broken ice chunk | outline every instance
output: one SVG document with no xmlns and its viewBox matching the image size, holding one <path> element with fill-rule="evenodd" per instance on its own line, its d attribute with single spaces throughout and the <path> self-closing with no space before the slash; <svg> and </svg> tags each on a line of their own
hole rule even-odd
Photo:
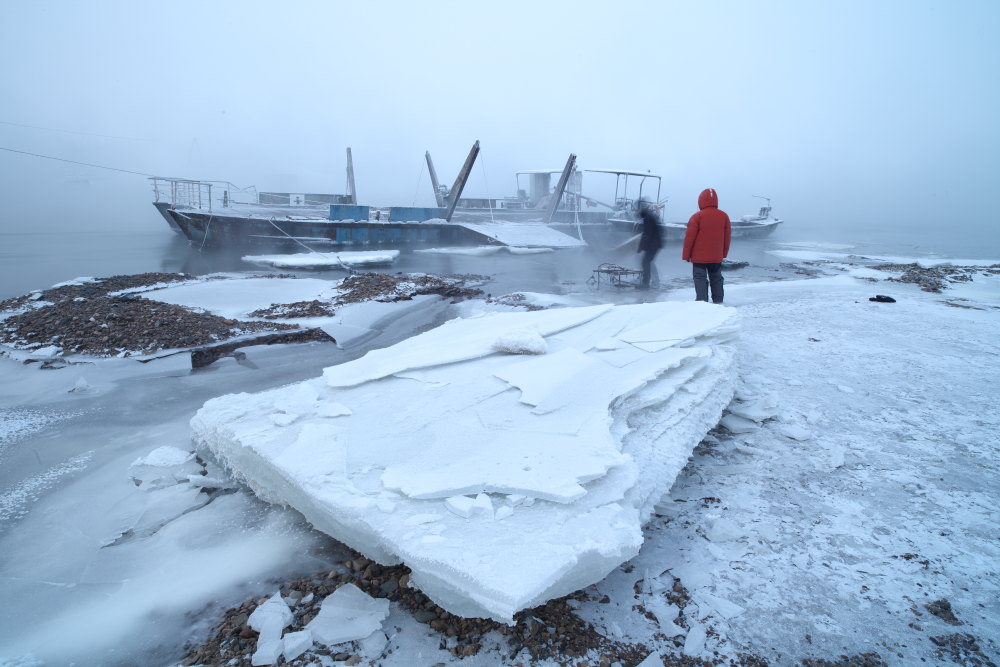
<svg viewBox="0 0 1000 667">
<path fill-rule="evenodd" d="M 759 423 L 777 416 L 777 401 L 772 397 L 763 397 L 746 402 L 740 403 L 735 403 L 729 406 L 728 410 L 730 414 L 734 415 Z"/>
<path fill-rule="evenodd" d="M 384 632 L 378 630 L 359 642 L 359 647 L 364 655 L 375 657 L 380 656 L 388 643 L 388 638 Z"/>
<path fill-rule="evenodd" d="M 342 416 L 349 416 L 353 413 L 349 408 L 342 404 L 337 402 L 329 403 L 324 402 L 320 404 L 316 412 L 317 416 L 328 418 L 334 418 Z"/>
<path fill-rule="evenodd" d="M 255 667 L 275 664 L 283 651 L 283 641 L 279 638 L 267 638 L 266 640 L 262 634 L 258 641 L 256 650 L 252 657 L 251 664 Z"/>
<path fill-rule="evenodd" d="M 729 431 L 734 434 L 754 432 L 759 426 L 754 422 L 748 419 L 731 414 L 727 414 L 718 422 Z"/>
<path fill-rule="evenodd" d="M 473 502 L 471 513 L 472 517 L 481 518 L 490 520 L 494 520 L 494 510 L 492 502 L 489 496 L 484 493 L 478 494 Z"/>
<path fill-rule="evenodd" d="M 276 426 L 283 427 L 289 426 L 298 419 L 299 415 L 295 413 L 285 412 L 275 412 L 270 415 L 270 422 Z"/>
<path fill-rule="evenodd" d="M 232 489 L 237 488 L 235 484 L 224 479 L 197 474 L 187 475 L 188 482 L 194 487 L 210 489 Z"/>
<path fill-rule="evenodd" d="M 665 604 L 654 599 L 652 602 L 646 604 L 647 607 L 655 616 L 661 632 L 668 637 L 674 637 L 685 633 L 684 629 L 676 625 L 674 621 L 676 620 L 679 614 L 679 608 L 675 605 L 671 605 Z"/>
<path fill-rule="evenodd" d="M 510 516 L 513 515 L 514 511 L 513 507 L 506 505 L 497 508 L 495 515 L 495 520 L 501 520 Z"/>
<path fill-rule="evenodd" d="M 536 330 L 526 329 L 511 329 L 499 335 L 492 345 L 492 349 L 499 352 L 510 354 L 529 354 L 542 355 L 547 351 L 547 344 L 544 338 Z"/>
<path fill-rule="evenodd" d="M 87 382 L 85 378 L 81 376 L 76 382 L 72 388 L 67 391 L 70 393 L 79 393 L 77 394 L 89 393 L 93 391 L 92 386 Z"/>
<path fill-rule="evenodd" d="M 492 345 L 496 338 L 495 332 L 500 328 L 512 328 L 512 325 L 530 326 L 544 336 L 578 326 L 601 316 L 612 308 L 608 304 L 588 307 L 542 310 L 529 313 L 493 313 L 478 317 L 452 320 L 434 330 L 410 338 L 390 348 L 370 351 L 363 357 L 350 363 L 333 366 L 324 369 L 325 382 L 331 387 L 351 387 L 408 370 L 443 365 L 485 357 L 493 353 Z M 443 334 L 451 338 L 451 344 L 441 347 L 439 338 Z"/>
<path fill-rule="evenodd" d="M 282 638 L 283 644 L 283 654 L 286 661 L 292 660 L 313 647 L 313 638 L 311 632 L 306 629 L 301 631 L 288 633 Z"/>
<path fill-rule="evenodd" d="M 130 466 L 129 473 L 135 483 L 145 489 L 161 488 L 173 485 L 180 481 L 186 481 L 189 475 L 199 474 L 203 468 L 195 461 L 195 454 L 190 451 L 171 446 L 161 446 L 145 456 L 135 460 Z"/>
<path fill-rule="evenodd" d="M 659 667 L 663 664 L 663 660 L 660 655 L 656 652 L 652 652 L 640 663 L 635 667 Z"/>
<path fill-rule="evenodd" d="M 683 648 L 683 653 L 688 656 L 696 657 L 700 655 L 704 649 L 707 636 L 706 630 L 700 625 L 695 625 L 688 632 Z"/>
<path fill-rule="evenodd" d="M 724 619 L 730 619 L 741 614 L 745 611 L 744 608 L 728 600 L 702 592 L 696 592 L 696 598 L 702 607 L 708 606 Z"/>
<path fill-rule="evenodd" d="M 257 607 L 249 617 L 247 622 L 250 627 L 260 633 L 262 638 L 265 634 L 280 637 L 281 631 L 291 623 L 294 617 L 291 611 L 279 592 L 276 592 L 273 596 Z"/>
<path fill-rule="evenodd" d="M 589 443 L 581 444 L 579 435 L 538 431 L 523 431 L 512 441 L 504 430 L 481 433 L 479 447 L 462 458 L 427 457 L 423 452 L 418 457 L 390 462 L 380 480 L 386 489 L 397 490 L 414 499 L 431 499 L 484 492 L 496 492 L 526 495 L 562 503 L 570 503 L 587 494 L 583 483 L 602 477 L 613 467 L 630 461 L 630 457 L 606 445 L 609 437 L 603 423 L 593 427 L 604 431 L 595 434 Z"/>
<path fill-rule="evenodd" d="M 194 458 L 194 453 L 190 451 L 171 446 L 161 446 L 143 457 L 138 458 L 131 464 L 133 467 L 143 465 L 161 467 L 168 467 L 182 464 Z"/>
<path fill-rule="evenodd" d="M 316 641 L 329 646 L 348 641 L 363 639 L 381 628 L 382 621 L 389 615 L 389 601 L 385 599 L 374 599 L 352 584 L 345 584 L 324 600 L 319 613 L 306 627 Z"/>
<path fill-rule="evenodd" d="M 445 500 L 445 504 L 448 509 L 459 516 L 467 519 L 471 516 L 473 509 L 474 499 L 463 495 L 449 497 Z"/>
<path fill-rule="evenodd" d="M 496 376 L 521 390 L 521 402 L 536 406 L 560 386 L 567 384 L 584 373 L 589 367 L 598 363 L 583 353 L 573 348 L 567 348 L 555 353 L 508 366 L 497 372 Z"/>
</svg>

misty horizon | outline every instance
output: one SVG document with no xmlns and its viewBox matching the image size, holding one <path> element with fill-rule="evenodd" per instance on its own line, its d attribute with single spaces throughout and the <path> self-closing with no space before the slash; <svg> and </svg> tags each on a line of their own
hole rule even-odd
<svg viewBox="0 0 1000 667">
<path fill-rule="evenodd" d="M 667 219 L 687 220 L 703 187 L 717 188 L 721 207 L 735 217 L 757 211 L 760 195 L 771 197 L 776 216 L 816 229 L 961 230 L 997 247 L 995 208 L 987 197 L 983 214 L 968 216 L 965 193 L 991 192 L 1000 170 L 996 29 L 1000 27 L 1000 6 L 990 2 L 803 5 L 796 3 L 665 5 L 640 2 L 534 6 L 523 1 L 494 6 L 300 3 L 286 8 L 224 3 L 154 14 L 125 2 L 86 6 L 60 2 L 10 6 L 0 42 L 5 64 L 0 76 L 6 102 L 0 117 L 0 147 L 160 176 L 223 181 L 275 192 L 344 192 L 346 147 L 352 147 L 360 203 L 382 206 L 434 204 L 423 153 L 430 150 L 441 181 L 451 185 L 474 140 L 483 148 L 463 196 L 496 198 L 516 194 L 515 171 L 560 168 L 573 152 L 580 168 L 647 170 L 662 176 Z M 157 229 L 150 182 L 141 177 L 0 150 L 2 231 L 130 228 Z M 583 189 L 597 199 L 614 190 L 613 178 L 586 173 Z"/>
</svg>

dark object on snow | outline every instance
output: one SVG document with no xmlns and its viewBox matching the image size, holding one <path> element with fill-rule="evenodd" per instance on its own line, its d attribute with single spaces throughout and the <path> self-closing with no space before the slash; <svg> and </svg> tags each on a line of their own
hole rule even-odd
<svg viewBox="0 0 1000 667">
<path fill-rule="evenodd" d="M 201 346 L 190 350 L 192 369 L 204 368 L 223 356 L 232 356 L 242 365 L 252 368 L 257 368 L 238 348 L 259 345 L 269 345 L 279 343 L 292 343 L 310 341 L 337 342 L 334 338 L 320 329 L 316 328 L 279 332 L 268 332 L 242 337 L 208 345 Z"/>
<path fill-rule="evenodd" d="M 721 268 L 723 271 L 740 269 L 745 268 L 749 266 L 749 262 L 745 261 L 734 261 L 724 260 L 721 265 Z"/>
<path fill-rule="evenodd" d="M 869 301 L 878 302 L 889 303 L 893 303 L 897 301 L 893 298 L 885 295 L 877 295 L 874 297 L 869 298 Z"/>
<path fill-rule="evenodd" d="M 611 263 L 601 263 L 599 267 L 593 270 L 592 275 L 588 280 L 588 282 L 595 285 L 599 288 L 601 284 L 602 280 L 607 280 L 610 285 L 614 287 L 639 286 L 635 279 L 641 276 L 642 272 L 638 270 L 631 269 L 627 269 L 619 265 Z"/>
</svg>

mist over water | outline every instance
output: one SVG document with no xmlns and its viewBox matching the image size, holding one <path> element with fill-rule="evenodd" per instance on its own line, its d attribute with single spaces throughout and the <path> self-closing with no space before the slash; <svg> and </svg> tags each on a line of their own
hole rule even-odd
<svg viewBox="0 0 1000 667">
<path fill-rule="evenodd" d="M 77 277 L 99 277 L 144 272 L 181 272 L 199 275 L 216 272 L 262 271 L 261 267 L 241 261 L 244 254 L 272 254 L 274 249 L 226 250 L 201 250 L 168 228 L 151 208 L 149 219 L 126 231 L 79 231 L 24 233 L 0 233 L 0 298 L 14 297 Z M 789 243 L 832 244 L 835 252 L 910 257 L 934 257 L 1000 260 L 1000 237 L 955 233 L 954 228 L 943 226 L 932 231 L 909 226 L 903 220 L 827 228 L 798 221 L 787 221 L 770 237 L 763 239 L 734 239 L 729 259 L 750 262 L 748 269 L 728 274 L 727 280 L 769 280 L 784 260 L 767 252 Z M 495 296 L 517 291 L 570 292 L 588 288 L 587 281 L 602 262 L 638 270 L 640 258 L 631 242 L 618 249 L 584 248 L 529 255 L 513 255 L 503 252 L 486 257 L 451 254 L 414 253 L 404 249 L 396 265 L 376 269 L 382 272 L 489 275 L 492 281 L 482 289 Z M 680 243 L 668 243 L 655 260 L 664 287 L 689 279 L 689 265 L 680 259 Z M 341 270 L 298 272 L 298 274 L 337 280 L 347 275 Z M 317 252 L 332 252 L 329 248 L 316 247 Z M 731 217 L 738 217 L 743 211 L 730 211 Z"/>
</svg>

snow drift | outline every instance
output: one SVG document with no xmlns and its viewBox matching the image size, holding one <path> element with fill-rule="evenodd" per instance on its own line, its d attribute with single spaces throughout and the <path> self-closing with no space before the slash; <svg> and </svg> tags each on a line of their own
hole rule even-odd
<svg viewBox="0 0 1000 667">
<path fill-rule="evenodd" d="M 265 501 L 293 506 L 318 528 L 382 564 L 404 563 L 412 569 L 411 582 L 444 608 L 457 615 L 490 617 L 509 622 L 515 613 L 594 583 L 639 551 L 643 524 L 686 462 L 692 449 L 717 422 L 733 395 L 736 318 L 733 309 L 694 302 L 570 308 L 531 312 L 495 313 L 451 321 L 429 332 L 324 371 L 323 377 L 261 393 L 222 396 L 207 402 L 191 421 L 195 438 Z"/>
</svg>

